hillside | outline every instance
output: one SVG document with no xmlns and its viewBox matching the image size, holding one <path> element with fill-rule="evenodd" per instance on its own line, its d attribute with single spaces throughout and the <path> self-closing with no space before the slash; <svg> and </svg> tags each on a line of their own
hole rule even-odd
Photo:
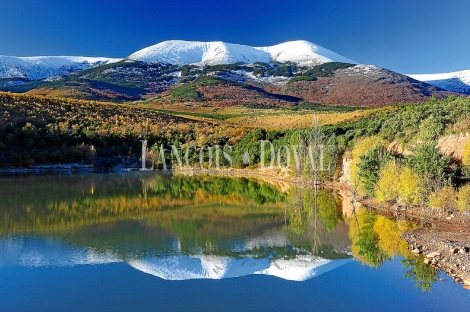
<svg viewBox="0 0 470 312">
<path fill-rule="evenodd" d="M 153 99 L 158 102 L 175 103 L 182 102 L 207 102 L 220 107 L 253 103 L 270 106 L 293 106 L 301 102 L 360 107 L 380 107 L 396 103 L 406 103 L 423 102 L 433 94 L 440 98 L 450 95 L 451 93 L 392 71 L 370 65 L 357 65 L 345 63 L 331 62 L 309 67 L 300 66 L 294 63 L 269 63 L 210 65 L 201 66 L 189 65 L 182 66 L 158 63 L 151 64 L 139 61 L 122 61 L 71 74 L 55 81 L 33 81 L 17 86 L 3 87 L 4 91 L 27 92 L 32 95 L 44 95 L 50 97 L 63 97 L 110 101 L 132 101 L 146 99 Z M 207 84 L 208 79 L 212 82 Z"/>
<path fill-rule="evenodd" d="M 319 77 L 314 81 L 298 81 L 279 87 L 269 89 L 275 91 L 277 88 L 279 93 L 300 97 L 306 101 L 331 105 L 343 105 L 363 107 L 380 107 L 396 103 L 420 103 L 425 102 L 432 94 L 440 98 L 450 95 L 450 92 L 445 92 L 441 89 L 423 82 L 418 81 L 389 70 L 371 65 L 357 65 L 352 67 L 338 69 L 330 75 L 323 77 Z"/>
<path fill-rule="evenodd" d="M 130 106 L 69 99 L 50 99 L 42 97 L 9 94 L 0 92 L 0 163 L 0 167 L 6 165 L 16 167 L 30 167 L 36 164 L 82 162 L 89 163 L 93 161 L 96 168 L 105 168 L 138 160 L 140 156 L 141 146 L 140 140 L 147 139 L 158 145 L 163 144 L 167 146 L 179 141 L 189 144 L 201 145 L 216 142 L 235 142 L 247 132 L 244 128 L 220 125 L 215 121 L 199 121 Z"/>
</svg>

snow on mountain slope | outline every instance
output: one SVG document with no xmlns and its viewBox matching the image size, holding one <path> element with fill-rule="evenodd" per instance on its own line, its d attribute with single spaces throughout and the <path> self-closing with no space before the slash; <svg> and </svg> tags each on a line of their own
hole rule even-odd
<svg viewBox="0 0 470 312">
<path fill-rule="evenodd" d="M 145 48 L 128 57 L 133 60 L 138 60 L 150 63 L 166 63 L 182 65 L 189 64 L 203 64 L 207 65 L 226 64 L 240 62 L 246 63 L 263 62 L 269 62 L 271 58 L 270 54 L 259 50 L 249 46 L 219 42 L 205 42 L 174 40 L 162 42 L 158 44 Z"/>
<path fill-rule="evenodd" d="M 159 43 L 136 52 L 127 58 L 131 60 L 143 61 L 149 63 L 167 63 L 181 65 L 189 64 L 208 65 L 239 63 L 251 64 L 257 62 L 269 62 L 273 61 L 286 62 L 290 61 L 298 64 L 311 66 L 334 61 L 350 63 L 357 63 L 353 61 L 315 44 L 302 40 L 288 42 L 268 47 L 253 47 L 244 45 L 221 42 L 206 42 L 175 40 L 170 40 Z M 101 65 L 117 62 L 123 60 L 117 58 L 91 57 L 57 56 L 22 57 L 6 56 L 0 56 L 0 79 L 9 79 L 18 78 L 36 80 L 63 75 Z M 14 81 L 10 83 L 19 83 L 22 81 Z"/>
<path fill-rule="evenodd" d="M 236 258 L 208 255 L 190 257 L 186 256 L 176 256 L 164 258 L 149 257 L 143 259 L 127 261 L 130 266 L 143 272 L 167 280 L 210 279 L 220 279 L 247 276 L 253 274 L 259 274 L 275 276 L 283 279 L 295 281 L 304 281 L 334 269 L 348 262 L 353 261 L 352 259 L 332 260 L 323 259 L 312 255 L 298 256 L 292 259 L 285 259 L 271 260 L 267 258 L 259 259 L 250 257 Z"/>
<path fill-rule="evenodd" d="M 56 75 L 62 75 L 77 71 L 88 69 L 97 66 L 120 61 L 121 59 L 116 58 L 94 57 L 66 56 L 50 56 L 28 57 L 0 56 L 0 78 L 24 78 L 32 80 L 37 80 L 42 79 Z"/>
<path fill-rule="evenodd" d="M 301 40 L 295 41 L 287 42 L 268 47 L 260 47 L 256 49 L 270 53 L 272 60 L 282 62 L 290 61 L 302 65 L 308 65 L 312 66 L 334 61 L 346 63 L 357 63 L 336 53 L 307 41 Z"/>
<path fill-rule="evenodd" d="M 430 74 L 417 74 L 407 75 L 410 77 L 417 80 L 422 81 L 445 90 L 450 91 L 468 94 L 470 94 L 470 70 L 463 70 L 465 71 L 452 72 L 448 73 Z"/>
<path fill-rule="evenodd" d="M 304 65 L 316 65 L 334 61 L 352 63 L 357 63 L 322 47 L 306 41 L 292 41 L 268 47 L 254 47 L 243 45 L 220 42 L 203 42 L 175 40 L 160 43 L 143 49 L 129 56 L 129 59 L 142 61 L 150 63 L 162 62 L 181 65 L 190 64 L 208 65 L 225 64 L 240 62 L 248 64 L 258 62 L 267 62 L 274 61 L 285 62 L 289 61 Z"/>
</svg>

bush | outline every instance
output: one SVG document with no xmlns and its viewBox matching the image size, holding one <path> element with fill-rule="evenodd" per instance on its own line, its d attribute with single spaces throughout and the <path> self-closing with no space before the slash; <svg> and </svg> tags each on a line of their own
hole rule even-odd
<svg viewBox="0 0 470 312">
<path fill-rule="evenodd" d="M 389 152 L 384 148 L 380 142 L 374 147 L 374 148 L 368 151 L 366 155 L 360 157 L 360 163 L 357 165 L 360 170 L 359 173 L 361 183 L 360 184 L 360 191 L 366 194 L 371 197 L 375 197 L 375 191 L 377 182 L 379 175 L 380 170 L 384 163 L 388 162 L 391 157 Z"/>
<path fill-rule="evenodd" d="M 469 211 L 470 209 L 470 184 L 466 184 L 468 185 L 462 186 L 459 190 L 458 189 L 456 206 L 458 210 L 463 211 Z"/>
<path fill-rule="evenodd" d="M 426 141 L 433 141 L 438 138 L 444 128 L 444 124 L 442 120 L 442 118 L 434 117 L 436 116 L 431 115 L 421 123 L 419 127 L 420 131 L 419 136 L 421 140 Z"/>
<path fill-rule="evenodd" d="M 443 209 L 451 211 L 455 210 L 457 206 L 456 200 L 457 198 L 457 193 L 453 187 L 449 186 L 446 186 L 438 191 L 431 194 L 429 198 L 429 207 L 436 209 Z"/>
<path fill-rule="evenodd" d="M 432 141 L 429 143 L 424 143 L 419 145 L 411 156 L 406 157 L 406 162 L 408 166 L 422 176 L 430 180 L 428 191 L 435 191 L 447 183 L 453 176 L 454 172 L 446 172 L 445 169 L 449 166 L 450 162 L 449 158 L 441 154 L 438 148 L 435 147 L 435 143 Z"/>
</svg>

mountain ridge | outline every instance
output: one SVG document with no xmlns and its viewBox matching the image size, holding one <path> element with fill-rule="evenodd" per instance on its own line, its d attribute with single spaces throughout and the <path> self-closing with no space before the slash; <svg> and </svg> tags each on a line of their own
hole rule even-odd
<svg viewBox="0 0 470 312">
<path fill-rule="evenodd" d="M 87 69 L 98 66 L 117 62 L 123 60 L 118 58 L 96 57 L 70 56 L 40 56 L 26 57 L 6 56 L 0 55 L 0 78 L 6 79 L 9 78 L 22 78 L 32 80 L 38 80 L 57 75 L 63 75 L 78 71 Z"/>
<path fill-rule="evenodd" d="M 461 70 L 463 71 L 450 72 L 446 73 L 426 74 L 412 74 L 406 75 L 414 79 L 425 82 L 432 85 L 448 91 L 457 92 L 465 94 L 470 95 L 470 70 Z"/>
<path fill-rule="evenodd" d="M 262 47 L 254 47 L 246 45 L 228 43 L 220 41 L 208 42 L 176 40 L 169 40 L 150 46 L 131 54 L 128 58 L 132 60 L 136 60 L 151 63 L 168 63 L 180 65 L 196 64 L 203 65 L 213 65 L 237 63 L 251 64 L 258 62 L 263 62 L 268 63 L 272 61 L 287 62 L 292 62 L 301 65 L 316 65 L 328 62 L 336 61 L 350 63 L 358 63 L 320 46 L 304 40 L 290 41 L 272 46 Z"/>
</svg>

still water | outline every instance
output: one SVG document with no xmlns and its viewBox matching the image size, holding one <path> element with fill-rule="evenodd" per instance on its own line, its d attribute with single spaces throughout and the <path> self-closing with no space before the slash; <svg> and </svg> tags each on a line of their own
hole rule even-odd
<svg viewBox="0 0 470 312">
<path fill-rule="evenodd" d="M 354 214 L 344 211 L 341 198 L 332 191 L 292 190 L 286 193 L 267 183 L 238 178 L 167 176 L 152 172 L 114 174 L 60 175 L 17 175 L 0 177 L 0 311 L 249 311 L 256 310 L 377 311 L 416 310 L 438 311 L 464 310 L 470 306 L 470 293 L 448 277 L 423 264 L 422 259 L 413 256 L 400 236 L 402 232 L 418 225 L 402 220 L 393 220 L 361 210 Z"/>
</svg>

